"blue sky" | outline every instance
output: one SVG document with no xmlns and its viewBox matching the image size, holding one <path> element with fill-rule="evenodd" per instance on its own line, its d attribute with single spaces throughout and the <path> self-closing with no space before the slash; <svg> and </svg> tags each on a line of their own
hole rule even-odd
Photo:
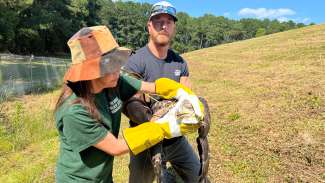
<svg viewBox="0 0 325 183">
<path fill-rule="evenodd" d="M 176 7 L 177 11 L 182 11 L 188 13 L 190 16 L 197 17 L 201 16 L 207 13 L 213 14 L 217 16 L 224 16 L 228 18 L 237 20 L 243 18 L 257 18 L 264 19 L 262 18 L 277 19 L 283 21 L 292 20 L 299 23 L 303 23 L 308 24 L 312 22 L 319 24 L 320 23 L 325 23 L 325 0 L 256 0 L 170 0 L 169 2 L 173 4 Z M 139 2 L 147 2 L 153 4 L 159 1 L 157 0 L 133 0 Z"/>
</svg>

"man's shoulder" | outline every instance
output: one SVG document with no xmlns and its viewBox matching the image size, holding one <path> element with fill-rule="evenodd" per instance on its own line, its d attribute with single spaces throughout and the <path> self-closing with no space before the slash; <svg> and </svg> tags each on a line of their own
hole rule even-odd
<svg viewBox="0 0 325 183">
<path fill-rule="evenodd" d="M 177 54 L 174 50 L 170 49 L 168 51 L 168 57 L 169 57 L 175 62 L 182 62 L 180 63 L 187 62 L 182 58 L 184 57 L 181 57 L 178 53 Z"/>
<path fill-rule="evenodd" d="M 148 50 L 147 50 L 146 46 L 143 47 L 135 51 L 135 53 L 131 55 L 129 59 L 136 59 L 144 56 L 148 54 Z"/>
<path fill-rule="evenodd" d="M 146 46 L 143 47 L 135 51 L 136 52 L 129 57 L 127 62 L 124 67 L 127 70 L 138 73 L 142 73 L 143 71 L 143 65 L 145 65 L 147 61 L 148 55 L 146 52 L 148 52 Z"/>
</svg>

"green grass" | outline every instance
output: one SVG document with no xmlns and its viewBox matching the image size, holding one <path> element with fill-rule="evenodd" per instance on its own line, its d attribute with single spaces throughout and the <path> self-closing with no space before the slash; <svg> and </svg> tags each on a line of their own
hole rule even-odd
<svg viewBox="0 0 325 183">
<path fill-rule="evenodd" d="M 53 182 L 54 178 L 53 174 L 55 162 L 57 155 L 58 145 L 57 136 L 57 132 L 54 126 L 53 117 L 53 104 L 58 93 L 57 91 L 41 95 L 34 95 L 26 96 L 7 102 L 1 103 L 0 118 L 1 123 L 0 124 L 1 129 L 0 138 L 0 182 Z"/>
<path fill-rule="evenodd" d="M 325 25 L 316 25 L 248 40 L 195 51 L 182 55 L 189 63 L 193 88 L 195 92 L 207 99 L 211 110 L 212 122 L 209 137 L 211 159 L 210 163 L 209 176 L 212 182 L 325 182 L 325 76 Z M 42 95 L 27 96 L 1 104 L 0 121 L 0 182 L 54 182 L 55 161 L 57 156 L 58 142 L 52 114 L 53 107 L 58 91 Z M 115 158 L 113 175 L 116 182 L 128 182 L 128 155 Z M 194 145 L 195 135 L 191 135 L 189 139 Z M 122 129 L 127 126 L 126 119 L 123 119 Z"/>
<path fill-rule="evenodd" d="M 9 154 L 0 158 L 1 162 L 0 178 L 0 182 L 43 182 L 54 182 L 54 175 L 55 163 L 57 155 L 58 144 L 56 136 L 53 138 L 47 139 L 30 145 L 23 150 L 19 151 L 12 152 Z"/>
<path fill-rule="evenodd" d="M 189 62 L 192 75 L 194 90 L 201 95 L 207 97 L 212 111 L 212 117 L 214 123 L 210 137 L 211 153 L 212 157 L 209 176 L 215 182 L 324 182 L 325 160 L 324 156 L 325 140 L 325 25 L 319 25 L 285 32 L 200 50 L 183 55 Z"/>
</svg>

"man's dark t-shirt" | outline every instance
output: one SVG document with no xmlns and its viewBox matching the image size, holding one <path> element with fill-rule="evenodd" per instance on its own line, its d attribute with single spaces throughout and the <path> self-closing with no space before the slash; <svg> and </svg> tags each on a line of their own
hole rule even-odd
<svg viewBox="0 0 325 183">
<path fill-rule="evenodd" d="M 187 64 L 182 57 L 177 54 L 170 49 L 168 51 L 166 59 L 160 59 L 153 55 L 153 53 L 149 50 L 148 46 L 145 46 L 136 51 L 136 53 L 130 57 L 127 63 L 124 67 L 126 70 L 140 74 L 144 81 L 153 82 L 160 78 L 164 77 L 175 80 L 175 81 L 180 82 L 180 77 L 188 77 L 189 73 Z M 173 138 L 175 139 L 164 140 L 163 144 L 167 145 L 175 141 L 178 138 Z"/>
<path fill-rule="evenodd" d="M 148 46 L 146 46 L 136 51 L 136 53 L 130 57 L 126 65 L 125 64 L 125 69 L 139 74 L 142 76 L 144 81 L 153 82 L 158 79 L 164 77 L 175 80 L 175 81 L 180 82 L 180 78 L 184 76 L 189 76 L 189 73 L 187 63 L 176 53 L 169 49 L 167 55 L 166 59 L 160 59 L 154 56 L 149 49 Z"/>
</svg>

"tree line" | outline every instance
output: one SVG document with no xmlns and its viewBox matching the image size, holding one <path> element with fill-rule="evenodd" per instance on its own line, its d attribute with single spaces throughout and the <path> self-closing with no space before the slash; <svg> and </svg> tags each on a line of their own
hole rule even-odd
<svg viewBox="0 0 325 183">
<path fill-rule="evenodd" d="M 147 43 L 148 34 L 146 30 L 146 25 L 150 12 L 151 4 L 144 3 L 104 0 L 0 0 L 0 52 L 8 52 L 18 54 L 53 55 L 62 56 L 70 54 L 66 43 L 69 38 L 82 27 L 98 25 L 107 25 L 110 29 L 120 45 L 135 49 L 142 47 Z M 292 21 L 284 22 L 266 19 L 262 20 L 247 18 L 239 20 L 232 20 L 222 16 L 217 16 L 209 14 L 199 17 L 192 17 L 183 11 L 176 14 L 178 18 L 177 27 L 177 33 L 173 42 L 172 46 L 177 52 L 181 53 L 225 43 L 237 41 L 302 27 L 307 26 L 302 23 L 296 23 Z"/>
</svg>

